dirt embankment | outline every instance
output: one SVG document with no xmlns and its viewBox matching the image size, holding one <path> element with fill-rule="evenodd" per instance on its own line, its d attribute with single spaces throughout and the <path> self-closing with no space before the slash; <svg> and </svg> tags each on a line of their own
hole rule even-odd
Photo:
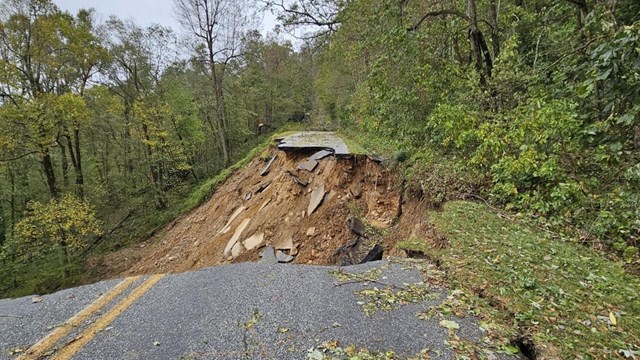
<svg viewBox="0 0 640 360">
<path fill-rule="evenodd" d="M 207 203 L 174 221 L 153 237 L 141 244 L 109 255 L 101 260 L 102 265 L 111 268 L 110 274 L 126 275 L 188 271 L 230 262 L 257 261 L 260 257 L 261 249 L 269 245 L 295 255 L 294 263 L 330 265 L 345 263 L 346 254 L 339 250 L 354 244 L 358 237 L 348 225 L 347 220 L 355 216 L 362 220 L 366 229 L 362 242 L 366 252 L 375 243 L 380 244 L 387 255 L 392 252 L 396 242 L 424 229 L 420 220 L 421 208 L 417 203 L 401 204 L 402 198 L 389 170 L 366 156 L 354 156 L 346 158 L 326 157 L 318 161 L 317 167 L 312 171 L 297 168 L 315 152 L 288 152 L 272 149 L 271 153 L 276 156 L 267 175 L 260 175 L 267 163 L 262 158 L 256 158 L 222 185 Z M 325 194 L 317 210 L 309 211 L 311 199 L 323 188 Z"/>
</svg>

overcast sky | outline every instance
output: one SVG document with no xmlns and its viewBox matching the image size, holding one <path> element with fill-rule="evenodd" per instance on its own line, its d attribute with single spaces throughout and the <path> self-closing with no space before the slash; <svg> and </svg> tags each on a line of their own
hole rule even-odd
<svg viewBox="0 0 640 360">
<path fill-rule="evenodd" d="M 182 31 L 181 27 L 175 17 L 173 9 L 173 0 L 53 0 L 62 10 L 66 10 L 75 15 L 80 8 L 94 8 L 98 14 L 97 20 L 106 20 L 111 15 L 115 15 L 123 19 L 131 19 L 138 24 L 146 26 L 155 23 L 171 27 L 177 32 Z M 269 12 L 265 12 L 262 24 L 262 32 L 265 33 L 272 30 L 276 23 L 275 16 Z"/>
</svg>

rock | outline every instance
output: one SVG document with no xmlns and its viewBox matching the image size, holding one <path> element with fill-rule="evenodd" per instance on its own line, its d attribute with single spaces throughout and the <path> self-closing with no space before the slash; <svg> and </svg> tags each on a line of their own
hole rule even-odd
<svg viewBox="0 0 640 360">
<path fill-rule="evenodd" d="M 297 168 L 300 170 L 305 170 L 311 172 L 313 172 L 318 165 L 318 163 L 316 160 L 312 159 L 307 159 L 307 160 L 299 164 Z"/>
<path fill-rule="evenodd" d="M 257 233 L 259 234 L 255 234 L 242 242 L 242 243 L 247 250 L 252 250 L 256 248 L 261 245 L 264 241 L 265 234 L 263 233 Z"/>
<path fill-rule="evenodd" d="M 284 237 L 275 247 L 276 250 L 291 250 L 293 247 L 293 240 L 291 236 L 286 236 L 288 237 Z"/>
<path fill-rule="evenodd" d="M 382 247 L 378 244 L 376 244 L 359 263 L 360 264 L 364 264 L 364 263 L 373 261 L 382 260 L 383 253 L 384 251 Z"/>
<path fill-rule="evenodd" d="M 242 206 L 235 210 L 235 211 L 231 216 L 227 222 L 225 226 L 219 233 L 219 234 L 223 234 L 229 232 L 231 228 L 232 223 L 243 211 L 247 209 L 245 206 Z"/>
<path fill-rule="evenodd" d="M 292 178 L 294 182 L 303 187 L 306 187 L 308 184 L 308 182 L 302 179 L 301 179 L 293 173 L 291 171 L 287 170 L 287 174 Z"/>
<path fill-rule="evenodd" d="M 294 260 L 295 258 L 294 256 L 288 255 L 283 252 L 279 250 L 277 252 L 276 250 L 275 256 L 278 262 L 281 263 L 288 263 Z"/>
<path fill-rule="evenodd" d="M 270 171 L 270 168 L 273 163 L 277 157 L 277 155 L 274 155 L 269 161 L 265 167 L 262 171 L 260 175 L 262 176 L 266 176 Z"/>
<path fill-rule="evenodd" d="M 231 257 L 234 259 L 239 256 L 243 249 L 242 248 L 242 244 L 238 242 L 236 242 L 232 248 L 231 251 Z"/>
<path fill-rule="evenodd" d="M 311 227 L 307 230 L 306 235 L 309 236 L 310 236 L 310 237 L 315 235 L 316 229 L 315 227 Z"/>
<path fill-rule="evenodd" d="M 227 244 L 224 250 L 223 254 L 224 256 L 228 256 L 230 252 L 239 239 L 242 234 L 242 232 L 246 229 L 250 222 L 251 218 L 247 218 L 243 220 L 243 221 L 236 229 L 235 233 L 234 234 Z"/>
<path fill-rule="evenodd" d="M 348 226 L 351 231 L 360 236 L 364 235 L 365 231 L 365 227 L 362 221 L 356 217 L 352 217 L 347 220 L 347 222 Z"/>
<path fill-rule="evenodd" d="M 321 186 L 312 191 L 311 196 L 310 202 L 308 206 L 307 213 L 308 216 L 312 215 L 315 210 L 319 207 L 324 199 L 326 193 L 325 190 L 324 184 L 322 184 Z"/>
<path fill-rule="evenodd" d="M 259 209 L 258 212 L 262 211 L 271 201 L 272 199 L 270 198 L 266 200 Z"/>
<path fill-rule="evenodd" d="M 266 246 L 260 254 L 261 258 L 260 262 L 271 264 L 275 264 L 278 263 L 278 259 L 276 257 L 274 253 L 274 249 L 270 246 Z"/>
<path fill-rule="evenodd" d="M 263 192 L 271 185 L 272 181 L 268 181 L 267 183 L 261 184 L 255 192 L 255 194 L 258 194 Z"/>
<path fill-rule="evenodd" d="M 250 192 L 246 193 L 243 197 L 243 198 L 245 201 L 249 201 L 252 197 L 252 193 Z"/>
<path fill-rule="evenodd" d="M 41 303 L 43 300 L 44 299 L 38 296 L 34 296 L 36 297 L 32 297 L 31 302 L 34 303 Z"/>
</svg>

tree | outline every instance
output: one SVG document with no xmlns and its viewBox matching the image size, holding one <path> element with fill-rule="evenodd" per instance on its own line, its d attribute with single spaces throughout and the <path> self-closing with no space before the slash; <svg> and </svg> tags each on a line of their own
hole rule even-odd
<svg viewBox="0 0 640 360">
<path fill-rule="evenodd" d="M 240 47 L 240 41 L 243 34 L 255 21 L 252 17 L 252 6 L 251 2 L 236 0 L 175 0 L 174 2 L 180 22 L 187 31 L 191 32 L 197 41 L 196 50 L 203 50 L 203 56 L 200 60 L 207 66 L 213 95 L 215 101 L 216 129 L 221 150 L 224 164 L 228 166 L 230 159 L 230 153 L 227 133 L 228 129 L 227 111 L 225 105 L 225 76 L 229 62 L 242 55 L 238 51 Z"/>
<path fill-rule="evenodd" d="M 66 264 L 71 264 L 73 256 L 88 246 L 90 237 L 102 234 L 101 222 L 97 220 L 93 208 L 88 204 L 71 195 L 67 194 L 59 198 L 53 199 L 46 204 L 31 202 L 28 207 L 30 208 L 28 215 L 16 224 L 16 236 L 13 250 L 21 257 L 37 256 L 37 252 L 57 249 L 59 256 L 60 268 L 64 269 Z M 63 276 L 68 276 L 67 272 L 63 272 Z"/>
</svg>

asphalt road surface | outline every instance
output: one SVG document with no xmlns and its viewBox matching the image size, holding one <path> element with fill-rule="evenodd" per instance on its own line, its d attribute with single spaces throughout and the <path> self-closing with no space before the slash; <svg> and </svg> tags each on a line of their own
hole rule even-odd
<svg viewBox="0 0 640 360">
<path fill-rule="evenodd" d="M 257 263 L 232 264 L 187 273 L 136 277 L 113 280 L 67 290 L 47 296 L 0 300 L 0 359 L 241 359 L 307 359 L 322 353 L 327 345 L 345 347 L 350 345 L 375 351 L 394 351 L 401 357 L 410 357 L 427 350 L 431 358 L 453 359 L 454 353 L 446 344 L 451 331 L 441 325 L 438 317 L 422 320 L 415 315 L 443 301 L 444 289 L 432 289 L 432 296 L 417 303 L 395 305 L 393 310 L 382 310 L 367 314 L 363 311 L 370 301 L 359 293 L 364 289 L 391 289 L 395 292 L 405 289 L 412 283 L 422 287 L 423 275 L 411 266 L 383 261 L 341 268 L 344 272 L 358 274 L 371 269 L 379 269 L 378 282 L 364 282 L 360 279 L 338 278 L 331 273 L 332 267 Z M 460 327 L 456 335 L 475 342 L 481 341 L 484 332 L 473 318 L 454 319 Z M 494 358 L 508 358 L 501 354 Z"/>
</svg>

